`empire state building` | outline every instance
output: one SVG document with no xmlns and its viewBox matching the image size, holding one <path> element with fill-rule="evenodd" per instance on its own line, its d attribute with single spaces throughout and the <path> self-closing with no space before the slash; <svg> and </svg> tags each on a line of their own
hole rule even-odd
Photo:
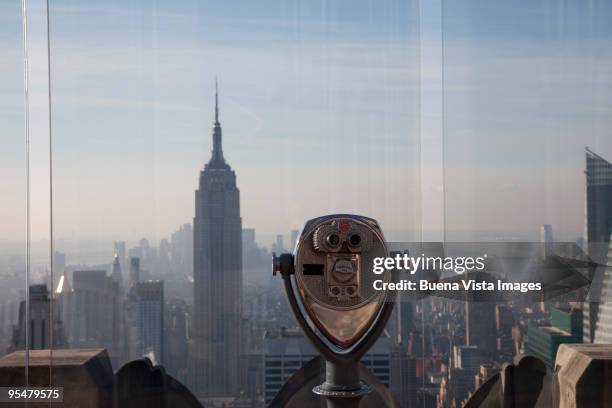
<svg viewBox="0 0 612 408">
<path fill-rule="evenodd" d="M 237 187 L 235 173 L 224 158 L 222 147 L 222 132 L 219 120 L 218 91 L 215 95 L 215 120 L 213 130 L 213 145 L 211 158 L 200 173 L 198 188 L 195 193 L 194 239 L 194 290 L 193 335 L 191 343 L 190 364 L 190 377 L 192 389 L 198 396 L 209 397 L 236 396 L 239 391 L 241 377 L 239 367 L 241 348 L 242 276 L 242 245 L 239 189 Z"/>
</svg>

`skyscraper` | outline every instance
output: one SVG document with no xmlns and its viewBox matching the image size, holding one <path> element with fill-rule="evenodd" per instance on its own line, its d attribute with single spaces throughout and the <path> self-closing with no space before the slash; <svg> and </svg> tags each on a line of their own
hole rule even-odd
<svg viewBox="0 0 612 408">
<path fill-rule="evenodd" d="M 495 304 L 491 302 L 485 302 L 470 300 L 465 303 L 466 339 L 467 346 L 473 346 L 477 347 L 482 356 L 489 360 L 495 358 L 497 347 L 495 311 Z"/>
<path fill-rule="evenodd" d="M 612 267 L 608 266 L 612 257 L 612 246 L 610 240 L 612 224 L 612 164 L 587 148 L 586 153 L 586 206 L 585 235 L 589 257 L 600 264 L 594 271 L 589 297 L 583 308 L 584 322 L 584 341 L 594 343 L 609 343 L 612 339 L 612 288 Z"/>
<path fill-rule="evenodd" d="M 192 351 L 190 365 L 190 375 L 194 392 L 202 397 L 236 396 L 240 387 L 240 377 L 239 362 L 241 350 L 242 274 L 242 246 L 239 190 L 236 186 L 236 174 L 224 159 L 222 148 L 222 132 L 219 120 L 218 93 L 215 94 L 215 115 L 212 156 L 199 176 L 199 186 L 195 193 L 194 244 L 194 298 Z"/>
<path fill-rule="evenodd" d="M 189 357 L 187 345 L 188 324 L 187 320 L 188 312 L 188 308 L 186 302 L 182 299 L 173 299 L 164 305 L 163 354 L 163 365 L 167 373 L 182 381 L 187 377 L 186 374 L 187 362 Z"/>
<path fill-rule="evenodd" d="M 273 250 L 279 253 L 285 252 L 284 251 L 284 244 L 283 235 L 281 234 L 277 234 L 276 237 L 276 241 L 274 245 L 273 246 Z"/>
<path fill-rule="evenodd" d="M 8 351 L 21 350 L 26 348 L 26 325 L 29 329 L 29 349 L 65 348 L 67 345 L 62 322 L 60 318 L 61 314 L 56 301 L 49 293 L 46 285 L 42 285 L 31 285 L 29 288 L 30 296 L 29 303 L 30 301 L 29 321 L 26 320 L 26 301 L 21 301 L 19 307 L 19 320 L 14 332 L 12 343 Z M 53 312 L 53 327 L 50 323 L 51 309 Z"/>
<path fill-rule="evenodd" d="M 130 271 L 129 275 L 130 275 L 129 285 L 131 286 L 140 281 L 140 258 L 136 257 L 131 257 L 130 260 Z"/>
<path fill-rule="evenodd" d="M 548 224 L 543 224 L 540 229 L 540 242 L 542 246 L 540 247 L 541 253 L 541 258 L 545 258 L 552 255 L 553 239 L 552 225 Z"/>
<path fill-rule="evenodd" d="M 487 359 L 479 348 L 470 344 L 465 346 L 453 346 L 453 355 L 454 367 L 451 368 L 450 373 L 451 397 L 458 403 L 464 400 L 470 393 L 474 391 L 475 385 L 475 377 L 478 373 L 481 365 L 486 363 Z"/>
<path fill-rule="evenodd" d="M 506 362 L 513 361 L 515 354 L 513 335 L 513 329 L 515 325 L 515 319 L 511 308 L 507 305 L 503 304 L 495 305 L 495 319 L 496 337 L 497 359 Z"/>
<path fill-rule="evenodd" d="M 242 230 L 242 242 L 243 248 L 242 248 L 245 253 L 247 253 L 252 250 L 256 247 L 256 243 L 255 239 L 256 233 L 255 229 L 251 228 L 246 228 Z"/>
<path fill-rule="evenodd" d="M 73 272 L 72 291 L 64 291 L 61 296 L 62 304 L 68 309 L 64 315 L 70 344 L 74 347 L 102 347 L 107 349 L 114 364 L 116 364 L 121 360 L 120 347 L 122 341 L 120 330 L 120 284 L 108 276 L 105 270 L 78 270 Z"/>
<path fill-rule="evenodd" d="M 121 269 L 123 270 L 127 269 L 125 264 L 126 262 L 126 242 L 124 241 L 116 241 L 118 242 L 114 242 L 114 252 L 115 254 L 118 258 Z"/>
<path fill-rule="evenodd" d="M 119 258 L 118 254 L 115 254 L 112 266 L 111 278 L 121 285 L 123 281 L 122 274 L 120 258 Z"/>
<path fill-rule="evenodd" d="M 586 147 L 586 229 L 585 233 L 590 257 L 597 262 L 601 262 L 605 260 L 607 256 L 607 244 L 610 240 L 611 227 L 612 223 L 612 164 Z"/>
<path fill-rule="evenodd" d="M 416 371 L 416 359 L 408 354 L 400 345 L 394 345 L 389 359 L 390 371 L 390 390 L 398 405 L 402 407 L 416 407 L 417 382 Z"/>
<path fill-rule="evenodd" d="M 182 276 L 184 278 L 185 276 L 192 277 L 193 275 L 193 229 L 190 223 L 181 226 L 178 231 L 174 232 L 171 237 L 171 269 L 174 274 Z"/>
<path fill-rule="evenodd" d="M 145 282 L 135 282 L 130 289 L 128 300 L 128 312 L 130 347 L 130 358 L 136 358 L 148 355 L 155 364 L 163 364 L 163 350 L 164 285 L 164 281 L 147 281 Z"/>
</svg>

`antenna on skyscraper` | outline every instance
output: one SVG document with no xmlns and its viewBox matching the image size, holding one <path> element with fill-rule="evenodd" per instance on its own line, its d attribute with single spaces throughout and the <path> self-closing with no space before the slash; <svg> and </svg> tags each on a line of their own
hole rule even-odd
<svg viewBox="0 0 612 408">
<path fill-rule="evenodd" d="M 216 76 L 215 79 L 215 123 L 219 123 L 219 117 L 218 119 L 219 114 L 218 101 L 218 81 Z"/>
</svg>

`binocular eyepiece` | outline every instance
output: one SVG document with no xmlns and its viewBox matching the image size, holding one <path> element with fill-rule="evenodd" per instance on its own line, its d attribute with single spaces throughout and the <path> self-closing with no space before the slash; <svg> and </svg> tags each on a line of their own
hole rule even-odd
<svg viewBox="0 0 612 408">
<path fill-rule="evenodd" d="M 355 253 L 366 251 L 370 249 L 372 241 L 372 232 L 365 227 L 356 223 L 352 223 L 347 220 L 341 220 L 332 224 L 319 226 L 314 232 L 313 237 L 313 245 L 314 249 L 323 252 L 339 252 L 341 251 Z"/>
</svg>

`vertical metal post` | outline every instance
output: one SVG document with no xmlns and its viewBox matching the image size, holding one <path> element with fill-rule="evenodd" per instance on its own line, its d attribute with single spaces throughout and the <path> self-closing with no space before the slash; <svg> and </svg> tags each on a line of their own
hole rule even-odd
<svg viewBox="0 0 612 408">
<path fill-rule="evenodd" d="M 326 360 L 325 381 L 324 383 L 313 388 L 313 392 L 318 395 L 325 397 L 327 401 L 327 408 L 358 408 L 363 396 L 368 394 L 372 391 L 372 387 L 359 379 L 359 361 L 355 361 L 343 362 Z"/>
</svg>

